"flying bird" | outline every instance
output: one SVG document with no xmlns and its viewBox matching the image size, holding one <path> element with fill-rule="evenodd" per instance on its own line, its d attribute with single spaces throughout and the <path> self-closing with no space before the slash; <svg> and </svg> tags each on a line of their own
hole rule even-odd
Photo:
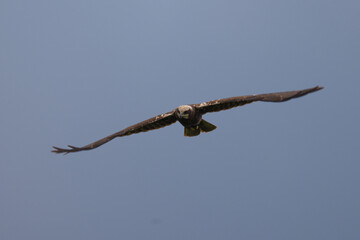
<svg viewBox="0 0 360 240">
<path fill-rule="evenodd" d="M 221 111 L 251 103 L 256 101 L 271 102 L 283 102 L 295 98 L 301 97 L 305 95 L 322 89 L 324 87 L 316 86 L 317 87 L 302 90 L 282 92 L 234 97 L 220 99 L 198 104 L 182 105 L 171 111 L 154 117 L 138 123 L 90 144 L 80 147 L 76 147 L 69 145 L 67 149 L 63 148 L 59 148 L 54 146 L 52 152 L 59 153 L 68 153 L 94 149 L 108 142 L 117 137 L 129 136 L 129 135 L 161 128 L 172 124 L 178 121 L 184 126 L 184 136 L 192 137 L 197 136 L 202 132 L 209 132 L 215 130 L 216 126 L 204 120 L 202 116 L 207 113 Z"/>
</svg>

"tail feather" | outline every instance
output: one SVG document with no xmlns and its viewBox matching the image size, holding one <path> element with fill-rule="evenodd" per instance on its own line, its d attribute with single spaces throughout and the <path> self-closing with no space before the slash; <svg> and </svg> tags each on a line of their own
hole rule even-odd
<svg viewBox="0 0 360 240">
<path fill-rule="evenodd" d="M 214 125 L 202 119 L 199 125 L 201 131 L 204 132 L 209 132 L 215 130 L 217 127 Z"/>
<path fill-rule="evenodd" d="M 196 126 L 192 127 L 185 127 L 184 130 L 184 136 L 192 137 L 193 136 L 198 136 L 200 134 L 200 130 L 199 126 Z"/>
<path fill-rule="evenodd" d="M 209 132 L 215 130 L 217 127 L 214 125 L 204 120 L 201 120 L 199 124 L 200 125 L 188 127 L 184 127 L 184 136 L 192 137 L 193 136 L 197 136 L 201 133 L 199 132 Z"/>
</svg>

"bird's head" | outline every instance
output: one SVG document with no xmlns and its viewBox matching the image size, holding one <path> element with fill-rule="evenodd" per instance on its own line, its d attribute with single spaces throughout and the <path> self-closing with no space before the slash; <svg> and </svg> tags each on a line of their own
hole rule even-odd
<svg viewBox="0 0 360 240">
<path fill-rule="evenodd" d="M 181 120 L 181 118 L 185 119 L 189 119 L 190 114 L 193 109 L 192 108 L 190 105 L 183 105 L 179 106 L 176 110 L 176 114 Z"/>
</svg>

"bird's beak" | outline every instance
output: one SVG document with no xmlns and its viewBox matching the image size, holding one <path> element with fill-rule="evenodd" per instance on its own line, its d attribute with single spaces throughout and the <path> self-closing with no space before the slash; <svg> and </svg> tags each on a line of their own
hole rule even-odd
<svg viewBox="0 0 360 240">
<path fill-rule="evenodd" d="M 180 118 L 187 119 L 189 118 L 189 114 L 186 114 L 180 113 Z"/>
</svg>

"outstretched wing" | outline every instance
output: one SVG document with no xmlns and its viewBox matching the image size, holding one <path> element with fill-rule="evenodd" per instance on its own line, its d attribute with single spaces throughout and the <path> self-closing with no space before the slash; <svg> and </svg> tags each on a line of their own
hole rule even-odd
<svg viewBox="0 0 360 240">
<path fill-rule="evenodd" d="M 144 132 L 161 128 L 172 124 L 176 122 L 177 120 L 175 116 L 175 111 L 173 111 L 163 114 L 154 117 L 136 124 L 122 130 L 97 141 L 82 147 L 75 147 L 68 144 L 69 149 L 60 148 L 53 146 L 54 150 L 51 152 L 60 153 L 64 153 L 66 154 L 71 152 L 75 152 L 94 149 L 108 142 L 117 137 L 127 136 L 133 134 Z"/>
<path fill-rule="evenodd" d="M 215 112 L 229 109 L 235 107 L 241 106 L 255 101 L 274 102 L 282 102 L 287 101 L 293 98 L 297 98 L 305 95 L 309 93 L 317 91 L 322 89 L 324 87 L 316 86 L 317 87 L 302 90 L 273 93 L 263 94 L 244 96 L 233 97 L 220 99 L 193 105 L 203 114 L 210 112 Z"/>
</svg>

